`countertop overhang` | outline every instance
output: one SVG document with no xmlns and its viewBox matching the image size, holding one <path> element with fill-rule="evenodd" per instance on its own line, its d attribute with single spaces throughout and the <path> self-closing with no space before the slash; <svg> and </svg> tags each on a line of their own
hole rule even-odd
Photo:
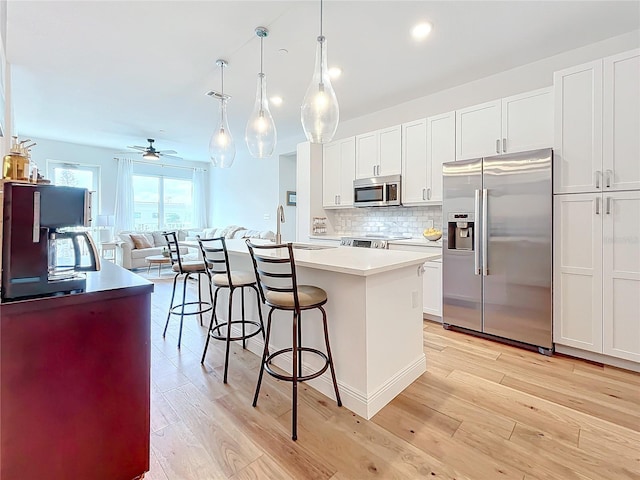
<svg viewBox="0 0 640 480">
<path fill-rule="evenodd" d="M 339 246 L 327 248 L 315 250 L 294 249 L 294 258 L 297 266 L 361 276 L 369 276 L 415 265 L 420 265 L 427 261 L 441 258 L 441 253 L 417 252 L 377 249 L 356 248 Z M 244 239 L 232 239 L 226 241 L 227 251 L 232 254 L 248 254 L 248 250 Z M 286 248 L 271 251 L 271 255 L 277 257 L 285 255 Z M 264 240 L 251 240 L 257 244 L 267 244 L 272 243 Z M 180 242 L 185 245 L 198 247 L 197 242 Z"/>
</svg>

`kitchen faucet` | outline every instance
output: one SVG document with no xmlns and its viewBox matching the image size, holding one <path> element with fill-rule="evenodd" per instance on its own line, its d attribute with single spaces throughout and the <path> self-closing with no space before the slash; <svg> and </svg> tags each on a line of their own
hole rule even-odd
<svg viewBox="0 0 640 480">
<path fill-rule="evenodd" d="M 281 223 L 285 223 L 285 220 L 284 209 L 282 205 L 279 205 L 277 209 L 277 214 L 276 212 L 277 220 L 277 225 L 276 240 L 276 244 L 280 244 L 282 240 L 281 235 Z"/>
</svg>

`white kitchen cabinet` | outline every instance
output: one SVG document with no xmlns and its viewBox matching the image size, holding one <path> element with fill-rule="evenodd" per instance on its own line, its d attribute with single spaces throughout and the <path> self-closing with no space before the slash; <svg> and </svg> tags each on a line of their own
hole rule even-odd
<svg viewBox="0 0 640 480">
<path fill-rule="evenodd" d="M 553 143 L 553 92 L 551 88 L 544 88 L 481 104 L 456 111 L 456 160 L 470 159 L 551 147 Z"/>
<path fill-rule="evenodd" d="M 554 203 L 554 343 L 604 354 L 640 363 L 640 244 L 640 191 L 555 195 Z"/>
<path fill-rule="evenodd" d="M 623 190 L 640 189 L 640 48 L 632 51 L 605 58 L 603 62 L 603 153 L 602 157 L 603 185 L 604 191 L 611 190 Z"/>
<path fill-rule="evenodd" d="M 442 317 L 442 264 L 441 260 L 424 262 L 423 295 L 423 312 L 436 317 L 441 321 Z"/>
<path fill-rule="evenodd" d="M 442 179 L 442 163 L 456 161 L 456 122 L 455 111 L 454 111 L 427 118 L 427 164 L 428 172 L 427 199 L 432 202 L 442 202 L 443 198 Z"/>
<path fill-rule="evenodd" d="M 412 205 L 426 203 L 427 199 L 428 168 L 427 167 L 427 122 L 425 118 L 420 120 L 408 123 L 402 125 L 402 203 L 405 205 Z"/>
<path fill-rule="evenodd" d="M 442 166 L 444 162 L 455 161 L 455 111 L 408 123 L 402 125 L 402 171 L 403 185 L 402 204 L 407 205 L 435 204 L 442 202 Z"/>
<path fill-rule="evenodd" d="M 554 193 L 577 193 L 635 189 L 640 188 L 640 138 L 638 134 L 640 129 L 640 51 L 638 49 L 566 69 L 554 73 L 555 103 L 554 174 Z"/>
<path fill-rule="evenodd" d="M 355 137 L 349 137 L 349 138 L 328 143 L 323 146 L 323 207 L 328 209 L 333 208 L 353 207 L 353 181 L 355 177 Z"/>
<path fill-rule="evenodd" d="M 401 174 L 401 168 L 402 158 L 401 125 L 391 127 L 356 136 L 356 178 L 366 178 L 374 176 L 391 175 Z"/>
<path fill-rule="evenodd" d="M 628 360 L 640 362 L 640 190 L 636 191 L 614 192 L 603 194 L 603 295 L 603 353 Z"/>
</svg>

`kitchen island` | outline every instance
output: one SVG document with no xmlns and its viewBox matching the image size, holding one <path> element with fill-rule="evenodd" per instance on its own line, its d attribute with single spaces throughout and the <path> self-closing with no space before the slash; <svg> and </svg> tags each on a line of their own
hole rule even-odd
<svg viewBox="0 0 640 480">
<path fill-rule="evenodd" d="M 422 286 L 422 265 L 426 260 L 438 258 L 439 254 L 302 244 L 293 245 L 299 283 L 321 287 L 328 293 L 328 301 L 326 306 L 331 347 L 334 359 L 337 379 L 344 406 L 368 420 L 423 373 L 427 367 L 423 349 Z M 291 313 L 276 311 L 274 315 L 270 349 L 274 350 L 291 346 Z M 320 312 L 303 312 L 303 344 L 324 351 Z M 244 240 L 228 240 L 227 245 L 232 269 L 254 271 Z M 330 398 L 335 397 L 330 377 L 328 373 L 307 383 Z M 248 341 L 248 348 L 258 355 L 262 354 L 263 342 L 259 335 Z M 276 365 L 287 372 L 291 371 L 291 357 L 282 356 L 275 361 Z M 241 315 L 240 295 L 235 295 L 234 300 L 234 319 Z M 247 316 L 255 315 L 255 306 L 249 305 L 255 296 L 246 295 Z M 226 297 L 218 305 L 218 317 L 226 320 Z M 303 362 L 317 360 L 303 357 Z M 318 365 L 310 363 L 309 369 Z M 233 381 L 232 369 L 229 381 Z"/>
<path fill-rule="evenodd" d="M 17 301 L 0 304 L 0 478 L 7 480 L 39 479 L 60 480 L 87 478 L 105 480 L 137 478 L 149 470 L 150 328 L 150 297 L 154 284 L 110 262 L 104 262 L 100 272 L 87 272 L 86 292 Z"/>
</svg>

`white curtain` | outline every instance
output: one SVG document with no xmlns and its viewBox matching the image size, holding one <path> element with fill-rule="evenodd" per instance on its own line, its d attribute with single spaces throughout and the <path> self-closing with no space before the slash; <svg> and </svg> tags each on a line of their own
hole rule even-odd
<svg viewBox="0 0 640 480">
<path fill-rule="evenodd" d="M 207 216 L 205 184 L 206 174 L 206 170 L 199 168 L 195 168 L 192 175 L 193 193 L 193 226 L 201 228 L 207 227 Z"/>
<path fill-rule="evenodd" d="M 115 212 L 115 233 L 125 230 L 135 230 L 134 215 L 134 210 L 133 173 L 133 160 L 129 159 L 118 159 Z"/>
</svg>

